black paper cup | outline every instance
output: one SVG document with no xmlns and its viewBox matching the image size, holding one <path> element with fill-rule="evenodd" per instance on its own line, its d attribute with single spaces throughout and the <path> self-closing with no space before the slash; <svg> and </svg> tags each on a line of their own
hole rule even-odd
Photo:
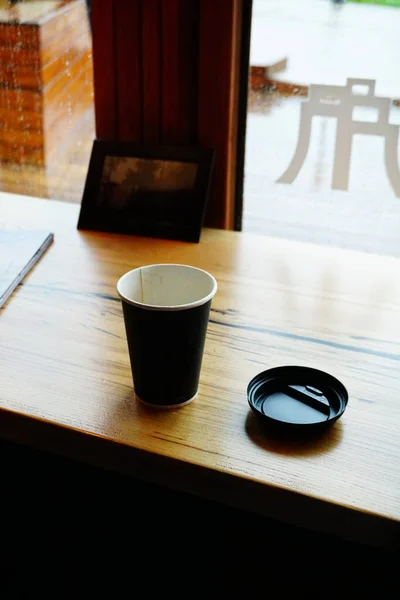
<svg viewBox="0 0 400 600">
<path fill-rule="evenodd" d="M 176 408 L 190 403 L 197 396 L 202 359 L 211 303 L 217 289 L 217 283 L 213 276 L 205 271 L 191 266 L 170 264 L 157 264 L 134 269 L 121 277 L 117 284 L 117 292 L 121 297 L 134 386 L 136 397 L 143 403 L 162 408 Z"/>
</svg>

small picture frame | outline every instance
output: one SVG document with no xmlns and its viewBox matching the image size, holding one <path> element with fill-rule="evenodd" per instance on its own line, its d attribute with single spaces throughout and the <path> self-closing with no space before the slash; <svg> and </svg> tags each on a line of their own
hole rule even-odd
<svg viewBox="0 0 400 600">
<path fill-rule="evenodd" d="M 78 222 L 78 229 L 84 229 L 198 242 L 203 223 L 214 157 L 214 152 L 202 148 L 179 146 L 175 147 L 143 146 L 129 142 L 113 142 L 95 139 L 92 151 Z"/>
</svg>

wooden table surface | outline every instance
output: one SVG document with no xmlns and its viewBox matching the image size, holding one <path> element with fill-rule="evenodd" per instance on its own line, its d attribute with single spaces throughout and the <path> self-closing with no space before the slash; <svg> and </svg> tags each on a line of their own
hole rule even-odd
<svg viewBox="0 0 400 600">
<path fill-rule="evenodd" d="M 393 546 L 400 537 L 400 259 L 237 233 L 206 229 L 199 244 L 76 231 L 78 206 L 0 193 L 0 228 L 40 228 L 55 231 L 55 242 L 0 312 L 0 436 L 272 516 L 288 522 L 374 544 Z M 209 270 L 218 280 L 219 290 L 213 302 L 202 370 L 199 397 L 191 405 L 172 412 L 158 412 L 141 406 L 134 399 L 122 314 L 115 288 L 116 280 L 130 268 L 158 262 L 186 263 Z M 286 364 L 307 365 L 326 370 L 346 384 L 350 398 L 345 414 L 322 438 L 302 443 L 265 436 L 247 407 L 246 388 L 251 377 L 267 368 Z"/>
</svg>

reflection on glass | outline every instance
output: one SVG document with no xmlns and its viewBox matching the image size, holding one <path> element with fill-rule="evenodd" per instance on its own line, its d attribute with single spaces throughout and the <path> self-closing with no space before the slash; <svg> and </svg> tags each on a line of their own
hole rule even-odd
<svg viewBox="0 0 400 600">
<path fill-rule="evenodd" d="M 57 0 L 26 0 L 12 3 L 4 0 L 0 0 L 0 190 L 80 202 L 94 133 L 91 34 L 86 2 L 82 0 L 73 1 Z"/>
<path fill-rule="evenodd" d="M 244 229 L 281 237 L 400 255 L 400 201 L 398 197 L 400 101 L 400 80 L 397 63 L 400 47 L 400 8 L 376 3 L 347 2 L 339 4 L 329 0 L 254 0 L 251 48 L 244 201 Z M 301 144 L 302 116 L 309 110 L 312 86 L 332 92 L 324 100 L 325 108 L 310 118 L 309 144 Z M 349 89 L 342 107 L 344 120 L 337 117 L 337 103 L 344 101 L 333 92 L 339 86 L 342 91 L 350 79 L 359 80 L 360 85 Z M 340 133 L 337 126 L 345 121 L 350 125 L 342 134 L 351 140 L 346 147 L 336 142 Z M 298 161 L 302 168 L 292 164 L 299 146 L 308 150 Z M 345 177 L 337 165 L 349 162 L 349 170 Z M 377 101 L 382 121 L 377 125 Z M 370 98 L 371 85 L 375 87 Z"/>
<path fill-rule="evenodd" d="M 167 220 L 172 219 L 179 222 L 185 221 L 191 209 L 193 197 L 190 192 L 195 185 L 197 170 L 197 164 L 174 161 L 149 159 L 130 157 L 107 156 L 105 160 L 100 185 L 98 204 L 101 208 L 112 208 L 117 210 L 132 211 L 136 218 L 151 220 L 156 214 L 159 220 Z"/>
</svg>

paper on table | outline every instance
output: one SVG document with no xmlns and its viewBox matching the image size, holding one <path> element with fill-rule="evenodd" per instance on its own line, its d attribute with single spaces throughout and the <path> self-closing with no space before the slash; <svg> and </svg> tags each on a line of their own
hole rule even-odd
<svg viewBox="0 0 400 600">
<path fill-rule="evenodd" d="M 13 291 L 29 271 L 37 262 L 54 239 L 54 234 L 42 231 L 0 231 L 0 308 L 5 303 Z"/>
</svg>

